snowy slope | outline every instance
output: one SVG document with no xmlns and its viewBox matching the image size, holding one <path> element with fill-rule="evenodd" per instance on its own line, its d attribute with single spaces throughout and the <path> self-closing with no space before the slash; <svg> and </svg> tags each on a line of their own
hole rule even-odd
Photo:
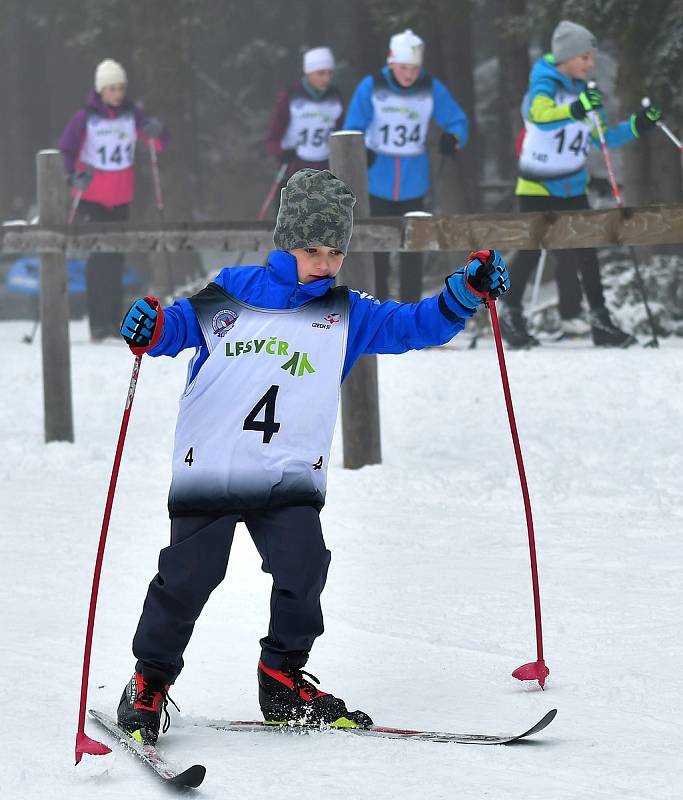
<svg viewBox="0 0 683 800">
<path fill-rule="evenodd" d="M 516 732 L 555 706 L 559 717 L 535 743 L 508 749 L 365 740 L 333 734 L 290 736 L 224 734 L 191 726 L 206 718 L 257 718 L 256 669 L 259 638 L 267 628 L 269 583 L 245 529 L 239 528 L 226 581 L 211 598 L 186 655 L 187 666 L 172 694 L 183 712 L 159 747 L 184 766 L 201 760 L 209 769 L 201 797 L 437 798 L 522 800 L 578 798 L 678 798 L 683 785 L 682 492 L 683 455 L 682 348 L 679 340 L 653 350 L 603 351 L 576 345 L 507 355 L 534 510 L 538 541 L 547 661 L 552 671 L 545 693 L 511 679 L 511 670 L 535 656 L 526 530 L 494 351 L 489 342 L 474 350 L 443 349 L 380 358 L 384 464 L 354 472 L 342 470 L 340 435 L 336 439 L 323 527 L 333 556 L 324 602 L 327 628 L 308 664 L 326 687 L 384 724 L 475 732 Z M 2 612 L 0 798 L 7 800 L 167 797 L 164 789 L 123 751 L 72 766 L 82 652 L 91 577 L 107 484 L 133 359 L 120 344 L 89 345 L 83 323 L 71 326 L 76 444 L 43 445 L 40 348 L 19 343 L 26 323 L 2 323 L 3 361 L 0 479 L 0 608 Z M 166 497 L 176 400 L 184 380 L 184 358 L 143 361 L 112 521 L 99 602 L 89 703 L 113 713 L 133 666 L 130 643 L 158 551 L 167 541 Z"/>
</svg>

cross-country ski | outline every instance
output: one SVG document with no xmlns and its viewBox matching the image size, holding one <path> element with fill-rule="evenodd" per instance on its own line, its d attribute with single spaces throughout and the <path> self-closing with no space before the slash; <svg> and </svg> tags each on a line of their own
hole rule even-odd
<svg viewBox="0 0 683 800">
<path fill-rule="evenodd" d="M 181 770 L 177 769 L 168 762 L 164 758 L 153 745 L 138 741 L 125 731 L 123 731 L 111 717 L 99 711 L 89 709 L 89 716 L 99 724 L 108 733 L 106 734 L 148 767 L 167 785 L 180 787 L 195 788 L 201 784 L 206 774 L 206 768 L 202 765 L 197 764 Z"/>
<path fill-rule="evenodd" d="M 381 738 L 464 744 L 495 745 L 506 745 L 521 741 L 542 731 L 550 724 L 557 714 L 557 709 L 552 709 L 535 724 L 520 734 L 493 735 L 489 734 L 461 734 L 449 732 L 436 732 L 409 730 L 372 725 L 368 728 L 328 727 L 292 724 L 288 725 L 274 725 L 259 721 L 221 721 L 205 723 L 205 726 L 224 732 L 279 733 L 287 735 L 324 733 L 328 732 L 343 733 L 370 738 Z"/>
</svg>

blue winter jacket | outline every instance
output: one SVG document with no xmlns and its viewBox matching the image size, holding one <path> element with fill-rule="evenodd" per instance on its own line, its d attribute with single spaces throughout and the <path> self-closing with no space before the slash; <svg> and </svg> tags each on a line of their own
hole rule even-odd
<svg viewBox="0 0 683 800">
<path fill-rule="evenodd" d="M 522 104 L 522 115 L 524 119 L 546 130 L 555 130 L 574 122 L 569 110 L 569 105 L 555 105 L 555 97 L 561 89 L 568 93 L 577 95 L 587 88 L 587 82 L 578 79 L 573 80 L 558 70 L 554 58 L 550 53 L 540 58 L 531 69 L 529 88 Z M 586 167 L 567 176 L 541 181 L 531 180 L 519 177 L 515 194 L 520 195 L 571 197 L 585 194 L 589 180 L 589 174 Z M 629 121 L 623 121 L 612 127 L 606 127 L 604 110 L 599 112 L 607 147 L 618 147 L 638 136 Z M 599 136 L 594 128 L 590 140 L 599 145 Z"/>
<path fill-rule="evenodd" d="M 369 193 L 373 196 L 389 200 L 408 200 L 422 197 L 429 191 L 429 161 L 427 153 L 414 156 L 400 157 L 378 154 L 369 171 Z M 457 136 L 461 148 L 468 141 L 468 118 L 444 84 L 434 78 L 430 78 L 423 70 L 415 83 L 411 87 L 403 88 L 396 83 L 389 68 L 384 66 L 381 73 L 390 91 L 400 96 L 405 96 L 421 90 L 421 85 L 426 80 L 431 80 L 433 97 L 433 117 L 436 123 L 446 131 Z M 372 94 L 376 78 L 371 75 L 365 77 L 357 87 L 351 100 L 343 129 L 366 131 L 370 124 L 373 116 Z"/>
<path fill-rule="evenodd" d="M 460 305 L 448 291 L 413 304 L 403 304 L 393 301 L 381 303 L 370 295 L 349 289 L 349 327 L 342 381 L 346 378 L 357 359 L 363 354 L 382 353 L 399 353 L 443 344 L 451 339 L 464 328 L 465 322 L 475 312 Z M 223 268 L 214 281 L 234 298 L 261 308 L 282 309 L 297 308 L 325 294 L 334 284 L 334 279 L 322 279 L 305 285 L 298 282 L 296 259 L 291 253 L 275 250 L 270 253 L 267 266 L 247 266 Z M 152 356 L 175 356 L 184 349 L 194 347 L 198 352 L 192 363 L 189 381 L 193 379 L 209 354 L 197 319 L 189 301 L 182 299 L 164 309 L 164 324 L 160 340 L 148 354 Z"/>
</svg>

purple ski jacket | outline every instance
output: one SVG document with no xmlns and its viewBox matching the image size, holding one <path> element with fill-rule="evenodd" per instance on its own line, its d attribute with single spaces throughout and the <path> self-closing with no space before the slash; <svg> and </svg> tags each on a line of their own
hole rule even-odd
<svg viewBox="0 0 683 800">
<path fill-rule="evenodd" d="M 147 118 L 142 109 L 126 99 L 119 107 L 109 107 L 102 100 L 100 94 L 92 90 L 84 107 L 77 111 L 66 126 L 59 141 L 59 147 L 64 157 L 65 173 L 70 174 L 86 168 L 93 173 L 93 179 L 87 190 L 82 193 L 82 199 L 100 204 L 109 208 L 130 203 L 134 195 L 134 172 L 132 166 L 116 170 L 99 170 L 95 165 L 83 163 L 79 158 L 86 139 L 88 118 L 93 115 L 106 119 L 113 119 L 124 114 L 133 114 L 138 137 L 142 139 L 143 144 L 148 147 L 151 141 L 142 134 L 142 128 Z M 164 129 L 160 137 L 154 141 L 155 151 L 160 152 L 164 150 L 168 142 L 168 132 Z"/>
</svg>

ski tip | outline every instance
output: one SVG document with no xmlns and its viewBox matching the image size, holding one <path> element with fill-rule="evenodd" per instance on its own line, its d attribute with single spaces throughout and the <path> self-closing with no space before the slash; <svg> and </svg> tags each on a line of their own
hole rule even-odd
<svg viewBox="0 0 683 800">
<path fill-rule="evenodd" d="M 522 735 L 519 739 L 525 738 L 541 731 L 547 727 L 554 719 L 557 714 L 557 709 L 551 709 L 531 728 Z"/>
<path fill-rule="evenodd" d="M 167 780 L 168 785 L 181 786 L 191 788 L 196 788 L 200 786 L 204 779 L 206 774 L 206 767 L 202 765 L 193 765 L 181 773 Z"/>
</svg>

